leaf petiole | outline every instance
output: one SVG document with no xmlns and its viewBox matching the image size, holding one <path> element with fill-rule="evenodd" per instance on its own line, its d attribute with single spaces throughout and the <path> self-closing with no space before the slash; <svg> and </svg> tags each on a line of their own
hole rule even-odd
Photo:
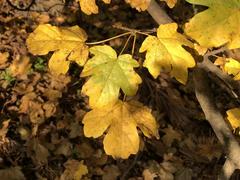
<svg viewBox="0 0 240 180">
<path fill-rule="evenodd" d="M 104 40 L 93 42 L 86 42 L 86 45 L 95 45 L 103 43 L 109 41 L 122 37 L 128 35 L 132 33 L 130 32 L 125 32 L 127 33 L 123 33 L 110 38 Z"/>
</svg>

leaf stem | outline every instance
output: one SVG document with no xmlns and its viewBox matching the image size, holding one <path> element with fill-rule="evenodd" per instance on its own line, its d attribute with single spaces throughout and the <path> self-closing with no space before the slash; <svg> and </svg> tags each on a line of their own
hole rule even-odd
<svg viewBox="0 0 240 180">
<path fill-rule="evenodd" d="M 104 40 L 93 42 L 87 42 L 84 44 L 89 45 L 95 45 L 100 44 L 105 42 L 110 41 L 114 39 L 118 38 L 131 34 L 131 32 L 125 32 L 127 33 L 123 33 L 110 38 Z"/>
<path fill-rule="evenodd" d="M 130 34 L 124 45 L 124 46 L 119 54 L 120 56 L 126 48 L 128 44 L 130 39 L 131 39 L 132 35 L 133 34 Z"/>
<path fill-rule="evenodd" d="M 137 34 L 134 34 L 134 36 L 132 48 L 132 53 L 131 51 L 133 57 L 135 49 L 136 42 Z"/>
</svg>

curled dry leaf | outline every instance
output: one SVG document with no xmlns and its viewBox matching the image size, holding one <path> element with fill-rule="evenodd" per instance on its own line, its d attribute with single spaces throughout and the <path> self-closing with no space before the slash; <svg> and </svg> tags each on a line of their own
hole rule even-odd
<svg viewBox="0 0 240 180">
<path fill-rule="evenodd" d="M 186 34 L 196 40 L 201 46 L 206 47 L 218 47 L 227 43 L 230 49 L 240 48 L 240 24 L 235 22 L 240 22 L 240 11 L 239 13 L 240 4 L 238 0 L 227 0 L 229 1 L 221 0 L 213 0 L 209 1 L 203 0 L 187 0 L 187 2 L 198 5 L 202 5 L 208 7 L 207 10 L 201 12 L 195 15 L 185 26 L 185 30 Z"/>
<path fill-rule="evenodd" d="M 111 155 L 115 158 L 121 158 L 125 159 L 129 157 L 130 154 L 134 154 L 138 153 L 140 140 L 138 134 L 137 127 L 139 127 L 145 136 L 150 137 L 154 136 L 158 138 L 158 133 L 157 124 L 149 109 L 145 107 L 140 103 L 135 101 L 127 102 L 123 102 L 119 100 L 114 106 L 110 105 L 100 108 L 96 108 L 89 112 L 85 115 L 83 120 L 84 128 L 84 133 L 86 137 L 93 137 L 95 138 L 100 137 L 108 128 L 108 130 L 103 142 L 105 151 L 109 155 Z"/>
<path fill-rule="evenodd" d="M 84 65 L 88 57 L 88 47 L 83 43 L 87 40 L 87 35 L 85 31 L 78 26 L 68 27 L 64 27 L 60 28 L 55 26 L 51 26 L 50 24 L 43 24 L 45 25 L 40 25 L 35 29 L 33 33 L 30 34 L 27 40 L 27 45 L 30 52 L 35 55 L 46 55 L 51 51 L 55 51 L 49 61 L 49 67 L 52 72 L 58 75 L 62 73 L 63 75 L 68 71 L 70 62 L 74 61 L 81 66 Z"/>
<path fill-rule="evenodd" d="M 184 45 L 189 47 L 193 47 L 192 43 L 186 39 L 186 37 L 181 34 L 177 32 L 177 23 L 169 23 L 171 24 L 160 25 L 157 31 L 157 36 L 148 36 L 144 41 L 139 51 L 142 52 L 147 51 L 145 60 L 143 66 L 146 67 L 154 78 L 157 78 L 161 71 L 166 70 L 164 71 L 170 72 L 171 76 L 175 77 L 180 83 L 186 84 L 188 75 L 188 68 L 195 67 L 195 62 L 191 54 L 186 51 L 182 46 Z"/>
<path fill-rule="evenodd" d="M 126 95 L 131 96 L 135 95 L 138 88 L 138 85 L 142 82 L 140 76 L 132 69 L 139 66 L 138 62 L 134 59 L 128 54 L 124 54 L 117 57 L 116 51 L 109 46 L 105 45 L 103 46 L 95 46 L 90 48 L 90 52 L 95 56 L 88 60 L 81 74 L 81 77 L 91 76 L 89 80 L 85 83 L 82 89 L 83 93 L 89 96 L 89 103 L 91 107 L 101 107 L 108 104 L 114 104 L 117 100 L 119 95 L 120 87 Z"/>
<path fill-rule="evenodd" d="M 86 14 L 89 15 L 93 14 L 97 14 L 98 12 L 98 6 L 97 6 L 95 1 L 97 0 L 76 0 L 79 1 L 80 6 L 82 11 Z M 112 1 L 110 0 L 102 0 L 104 3 L 108 4 Z"/>
</svg>

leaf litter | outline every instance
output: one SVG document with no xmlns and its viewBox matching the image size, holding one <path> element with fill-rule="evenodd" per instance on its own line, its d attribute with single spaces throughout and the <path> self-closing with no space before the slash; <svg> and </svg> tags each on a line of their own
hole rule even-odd
<svg viewBox="0 0 240 180">
<path fill-rule="evenodd" d="M 71 1 L 65 9 L 64 2 L 60 0 L 42 2 L 37 0 L 31 11 L 17 11 L 4 0 L 0 10 L 0 39 L 0 64 L 1 76 L 0 83 L 1 87 L 0 96 L 1 109 L 0 120 L 1 127 L 0 132 L 0 177 L 7 179 L 63 179 L 103 179 L 110 180 L 120 178 L 127 172 L 127 179 L 189 179 L 210 177 L 214 179 L 221 165 L 219 161 L 224 154 L 214 135 L 210 133 L 211 129 L 203 120 L 202 113 L 196 100 L 191 85 L 191 74 L 187 85 L 183 86 L 171 79 L 166 72 L 157 73 L 158 78 L 154 79 L 145 71 L 141 76 L 142 81 L 148 81 L 148 85 L 139 85 L 137 93 L 137 100 L 141 101 L 141 109 L 152 108 L 152 113 L 159 124 L 158 133 L 154 124 L 143 124 L 134 125 L 134 138 L 139 137 L 137 145 L 140 150 L 135 156 L 135 150 L 125 156 L 129 156 L 128 160 L 114 159 L 105 153 L 102 141 L 111 131 L 111 127 L 98 139 L 89 139 L 84 136 L 83 122 L 88 120 L 82 118 L 87 114 L 92 112 L 87 104 L 88 98 L 79 91 L 83 86 L 83 81 L 79 79 L 82 70 L 75 63 L 82 65 L 86 61 L 68 63 L 66 68 L 65 75 L 52 74 L 49 70 L 47 63 L 52 54 L 46 55 L 50 51 L 59 51 L 60 47 L 53 49 L 47 49 L 46 53 L 40 56 L 43 60 L 41 65 L 46 68 L 42 71 L 34 68 L 35 58 L 29 53 L 25 42 L 29 33 L 34 31 L 39 25 L 49 23 L 48 27 L 51 28 L 64 24 L 70 27 L 76 25 L 79 20 L 78 12 L 79 6 L 79 1 Z M 146 0 L 140 4 L 136 1 L 127 1 L 129 5 L 116 1 L 107 6 L 108 0 L 98 6 L 100 13 L 92 17 L 83 16 L 81 20 L 81 26 L 88 34 L 89 40 L 98 39 L 104 39 L 112 36 L 108 25 L 114 22 L 121 21 L 125 24 L 137 29 L 145 29 L 155 27 L 154 22 L 149 20 L 149 16 L 145 13 L 140 14 L 130 8 L 130 5 L 138 10 L 145 10 L 148 5 Z M 171 74 L 182 83 L 186 82 L 187 68 L 193 66 L 192 61 L 189 66 L 185 67 L 185 75 L 178 78 L 179 74 Z M 225 110 L 233 108 L 230 102 L 225 98 L 226 104 L 219 107 Z M 156 136 L 159 132 L 160 139 L 147 139 L 144 135 L 150 137 L 151 133 Z M 180 11 L 174 1 L 165 1 L 171 6 Z M 129 16 L 140 19 L 129 24 Z M 216 91 L 217 97 L 223 94 L 220 87 Z M 229 63 L 228 74 L 234 74 Z M 191 125 L 192 121 L 197 124 L 197 128 Z M 141 43 L 137 42 L 136 47 L 140 48 Z M 97 28 L 102 28 L 101 33 Z M 121 31 L 113 30 L 112 33 Z M 163 1 L 160 5 L 165 6 Z M 83 46 L 83 41 L 79 42 Z"/>
</svg>

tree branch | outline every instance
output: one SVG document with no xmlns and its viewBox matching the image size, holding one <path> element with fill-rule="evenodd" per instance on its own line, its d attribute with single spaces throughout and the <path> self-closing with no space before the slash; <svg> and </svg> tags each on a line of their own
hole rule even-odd
<svg viewBox="0 0 240 180">
<path fill-rule="evenodd" d="M 219 176 L 219 179 L 224 180 L 230 178 L 235 169 L 240 169 L 240 147 L 238 142 L 233 135 L 231 130 L 220 112 L 217 108 L 209 86 L 207 81 L 208 78 L 205 71 L 203 69 L 210 71 L 216 74 L 220 78 L 231 83 L 233 81 L 228 79 L 229 77 L 224 76 L 220 73 L 218 68 L 212 66 L 209 60 L 205 56 L 205 61 L 202 63 L 198 63 L 196 68 L 194 72 L 195 92 L 198 100 L 204 113 L 206 118 L 212 127 L 218 139 L 225 149 L 227 153 L 227 160 L 226 160 L 221 173 Z M 148 12 L 159 25 L 173 22 L 173 20 L 168 16 L 166 12 L 159 7 L 155 0 L 152 0 L 148 9 Z"/>
</svg>

